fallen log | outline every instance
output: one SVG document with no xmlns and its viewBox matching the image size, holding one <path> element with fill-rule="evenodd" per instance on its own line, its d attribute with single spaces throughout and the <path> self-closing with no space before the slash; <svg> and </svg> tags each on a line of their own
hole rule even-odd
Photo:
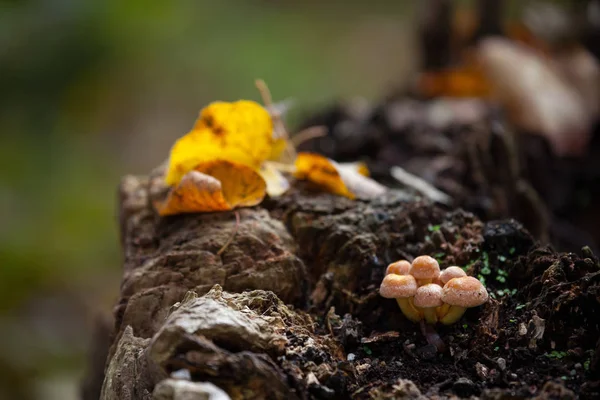
<svg viewBox="0 0 600 400">
<path fill-rule="evenodd" d="M 359 201 L 295 189 L 278 199 L 269 199 L 259 207 L 241 210 L 238 228 L 233 213 L 189 214 L 160 219 L 150 206 L 152 180 L 146 177 L 125 177 L 120 188 L 120 225 L 124 259 L 123 276 L 106 363 L 95 363 L 91 375 L 103 377 L 101 393 L 86 392 L 87 398 L 116 399 L 244 399 L 419 398 L 450 395 L 501 398 L 511 396 L 576 398 L 593 398 L 599 391 L 598 341 L 599 334 L 600 270 L 598 259 L 587 249 L 581 255 L 559 254 L 546 247 L 540 247 L 518 222 L 511 220 L 484 223 L 468 212 L 438 206 L 409 192 L 393 191 L 375 200 Z M 470 309 L 459 323 L 438 330 L 449 350 L 439 354 L 420 333 L 419 326 L 405 319 L 394 302 L 377 295 L 388 262 L 431 254 L 444 266 L 461 265 L 472 275 L 484 278 L 492 300 L 480 308 Z"/>
</svg>

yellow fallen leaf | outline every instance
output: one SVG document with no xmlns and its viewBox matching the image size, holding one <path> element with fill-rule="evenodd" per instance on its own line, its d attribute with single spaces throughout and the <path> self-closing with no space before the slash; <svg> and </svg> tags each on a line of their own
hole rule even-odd
<svg viewBox="0 0 600 400">
<path fill-rule="evenodd" d="M 334 161 L 320 155 L 312 153 L 299 153 L 296 159 L 295 165 L 296 169 L 295 174 L 296 178 L 308 180 L 316 184 L 326 191 L 335 194 L 347 197 L 351 199 L 357 198 L 370 198 L 378 196 L 385 192 L 386 188 L 375 181 L 363 175 L 367 166 L 353 163 L 348 165 L 339 164 Z"/>
<path fill-rule="evenodd" d="M 270 157 L 273 152 L 273 146 L 276 141 L 273 137 L 273 124 L 268 111 L 257 103 L 252 101 L 241 100 L 233 103 L 223 102 L 216 102 L 212 103 L 202 110 L 193 128 L 189 133 L 177 140 L 171 150 L 166 178 L 166 183 L 171 186 L 177 184 L 187 172 L 192 170 L 201 163 L 218 159 L 231 161 L 258 169 L 264 160 Z"/>
<path fill-rule="evenodd" d="M 273 163 L 266 162 L 260 167 L 259 173 L 266 183 L 266 190 L 270 197 L 276 197 L 280 196 L 288 190 L 290 186 L 289 182 L 286 178 Z"/>
<path fill-rule="evenodd" d="M 296 178 L 308 180 L 318 185 L 328 192 L 354 199 L 355 195 L 349 191 L 332 161 L 327 158 L 317 154 L 311 153 L 299 153 L 295 161 L 296 172 L 295 173 Z"/>
<path fill-rule="evenodd" d="M 287 147 L 289 146 L 289 142 L 285 139 L 281 138 L 279 139 L 275 139 L 272 147 L 270 157 L 269 155 L 268 160 L 276 161 L 280 160 Z"/>
<path fill-rule="evenodd" d="M 199 164 L 192 170 L 187 172 L 176 186 L 171 189 L 164 201 L 157 201 L 154 205 L 158 212 L 162 216 L 184 213 L 221 211 L 230 210 L 237 207 L 252 206 L 259 204 L 263 199 L 266 193 L 266 183 L 254 169 L 246 165 L 223 160 L 214 160 Z"/>
</svg>

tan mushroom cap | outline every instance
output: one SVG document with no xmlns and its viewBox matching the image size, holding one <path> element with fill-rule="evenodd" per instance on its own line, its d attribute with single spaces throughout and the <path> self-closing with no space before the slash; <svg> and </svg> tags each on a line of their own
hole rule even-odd
<svg viewBox="0 0 600 400">
<path fill-rule="evenodd" d="M 418 287 L 414 277 L 410 275 L 403 275 L 389 274 L 384 277 L 380 287 L 380 296 L 387 298 L 406 298 L 414 296 Z"/>
<path fill-rule="evenodd" d="M 453 278 L 446 283 L 443 289 L 442 301 L 451 305 L 467 308 L 479 306 L 487 301 L 489 296 L 487 291 L 480 281 L 473 277 L 469 276 L 464 276 L 466 277 Z"/>
<path fill-rule="evenodd" d="M 390 274 L 405 275 L 409 274 L 409 273 L 411 266 L 410 262 L 406 260 L 401 260 L 396 262 L 389 264 L 386 270 L 386 275 Z"/>
<path fill-rule="evenodd" d="M 440 273 L 440 268 L 438 262 L 434 258 L 424 255 L 426 256 L 420 256 L 414 259 L 411 267 L 410 274 L 417 279 L 434 279 L 438 277 Z"/>
<path fill-rule="evenodd" d="M 441 271 L 439 278 L 440 282 L 441 280 L 442 285 L 444 285 L 450 280 L 454 278 L 464 277 L 467 276 L 466 272 L 461 268 L 457 266 L 451 266 Z"/>
<path fill-rule="evenodd" d="M 422 286 L 418 288 L 414 297 L 414 305 L 418 307 L 426 308 L 437 307 L 443 305 L 442 296 L 443 292 L 443 288 L 437 284 L 431 283 Z"/>
</svg>

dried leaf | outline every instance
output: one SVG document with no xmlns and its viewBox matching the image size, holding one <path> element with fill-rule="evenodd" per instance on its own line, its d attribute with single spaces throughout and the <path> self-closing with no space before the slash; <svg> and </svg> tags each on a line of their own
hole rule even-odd
<svg viewBox="0 0 600 400">
<path fill-rule="evenodd" d="M 356 165 L 343 166 L 327 158 L 317 154 L 311 153 L 299 153 L 296 159 L 295 165 L 296 169 L 295 176 L 299 179 L 306 179 L 318 185 L 325 191 L 353 199 L 357 197 L 362 198 L 371 198 L 380 195 L 386 191 L 386 188 L 373 180 L 359 173 Z"/>
<path fill-rule="evenodd" d="M 214 160 L 199 164 L 191 171 L 187 172 L 176 186 L 172 188 L 164 201 L 155 202 L 155 207 L 161 216 L 183 213 L 221 211 L 230 210 L 237 207 L 252 206 L 259 204 L 263 199 L 266 193 L 266 184 L 262 177 L 252 168 L 246 165 L 223 160 Z"/>
<path fill-rule="evenodd" d="M 567 50 L 555 57 L 555 64 L 565 78 L 581 96 L 590 115 L 597 117 L 600 113 L 600 62 L 588 51 L 582 47 L 576 47 Z"/>
<path fill-rule="evenodd" d="M 364 199 L 373 198 L 383 194 L 387 190 L 386 187 L 380 184 L 374 180 L 366 176 L 361 172 L 361 167 L 356 168 L 352 167 L 348 168 L 335 163 L 334 164 L 338 170 L 341 178 L 350 192 L 354 194 L 357 198 Z M 367 168 L 363 165 L 362 172 Z"/>
<path fill-rule="evenodd" d="M 202 110 L 192 130 L 176 142 L 171 150 L 166 180 L 168 185 L 176 185 L 186 173 L 201 163 L 220 159 L 234 162 L 258 169 L 264 160 L 272 156 L 273 148 L 276 141 L 273 137 L 273 124 L 268 111 L 257 103 L 252 101 L 241 100 L 233 103 L 221 102 L 214 102 Z"/>
<path fill-rule="evenodd" d="M 429 198 L 430 200 L 444 204 L 451 204 L 452 198 L 423 179 L 408 172 L 402 168 L 397 166 L 395 166 L 390 169 L 390 173 L 393 178 L 405 185 L 412 188 Z"/>
<path fill-rule="evenodd" d="M 419 92 L 428 97 L 487 97 L 490 93 L 490 85 L 482 71 L 477 67 L 473 65 L 468 65 L 463 67 L 447 70 L 432 72 L 425 72 L 420 76 L 417 84 Z"/>
<path fill-rule="evenodd" d="M 308 180 L 316 184 L 326 191 L 335 194 L 354 199 L 355 195 L 349 191 L 341 177 L 333 162 L 327 158 L 317 154 L 309 153 L 299 153 L 296 159 L 295 164 L 296 170 L 295 174 L 296 178 Z"/>
<path fill-rule="evenodd" d="M 485 72 L 493 86 L 496 97 L 507 110 L 511 121 L 520 128 L 546 137 L 557 155 L 578 155 L 585 149 L 590 137 L 590 117 L 583 99 L 575 89 L 569 85 L 547 60 L 526 47 L 505 39 L 489 38 L 482 41 L 479 47 L 479 53 Z"/>
<path fill-rule="evenodd" d="M 370 177 L 370 173 L 369 170 L 367 166 L 364 162 L 350 162 L 346 163 L 337 163 L 338 168 L 345 169 L 356 172 L 357 173 L 366 177 Z"/>
<path fill-rule="evenodd" d="M 290 186 L 290 184 L 286 177 L 285 177 L 273 163 L 266 162 L 260 167 L 259 173 L 266 183 L 266 190 L 269 196 L 274 197 L 280 196 L 288 190 Z"/>
</svg>

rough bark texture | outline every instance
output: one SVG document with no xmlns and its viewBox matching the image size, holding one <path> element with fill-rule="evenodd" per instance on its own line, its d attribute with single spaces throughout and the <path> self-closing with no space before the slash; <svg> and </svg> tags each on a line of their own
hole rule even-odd
<svg viewBox="0 0 600 400">
<path fill-rule="evenodd" d="M 124 273 L 120 300 L 115 310 L 115 325 L 106 365 L 95 365 L 105 372 L 101 399 L 203 399 L 416 398 L 471 396 L 493 399 L 536 396 L 540 398 L 575 398 L 574 390 L 591 399 L 599 392 L 598 350 L 600 279 L 598 261 L 591 253 L 562 255 L 535 245 L 530 235 L 516 221 L 498 221 L 485 224 L 468 212 L 440 208 L 404 192 L 394 192 L 373 201 L 357 201 L 296 189 L 277 200 L 268 200 L 260 207 L 240 210 L 241 221 L 234 239 L 219 256 L 218 252 L 230 238 L 236 224 L 233 213 L 202 214 L 160 218 L 150 208 L 151 178 L 125 177 L 121 186 L 121 230 L 124 253 Z M 483 277 L 495 298 L 482 307 L 468 311 L 459 323 L 438 330 L 449 350 L 441 355 L 420 335 L 419 328 L 402 317 L 395 302 L 379 297 L 378 288 L 388 263 L 401 258 L 411 259 L 419 254 L 432 254 L 443 266 L 466 265 L 470 274 Z"/>
</svg>

